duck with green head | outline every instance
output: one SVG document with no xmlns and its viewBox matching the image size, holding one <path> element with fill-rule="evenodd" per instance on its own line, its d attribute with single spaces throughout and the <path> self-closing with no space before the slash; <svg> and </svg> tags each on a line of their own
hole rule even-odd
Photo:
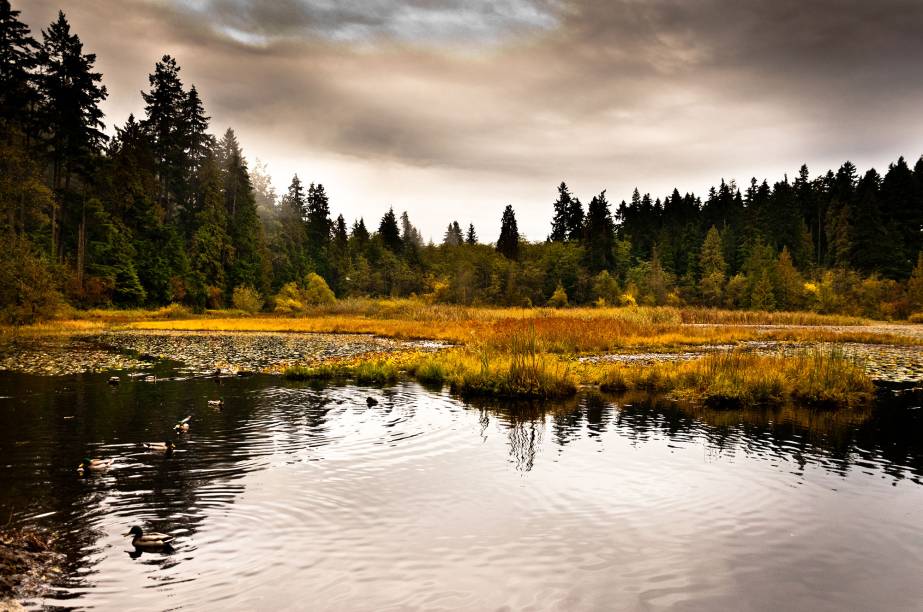
<svg viewBox="0 0 923 612">
<path fill-rule="evenodd" d="M 122 535 L 126 537 L 132 536 L 132 544 L 135 548 L 150 551 L 159 551 L 157 550 L 167 551 L 172 550 L 172 543 L 175 538 L 166 534 L 155 532 L 144 532 L 140 526 L 134 526 L 126 533 Z"/>
</svg>

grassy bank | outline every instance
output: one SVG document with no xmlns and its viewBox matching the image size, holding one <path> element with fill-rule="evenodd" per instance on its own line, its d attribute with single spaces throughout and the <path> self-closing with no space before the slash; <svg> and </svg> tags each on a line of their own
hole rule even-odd
<svg viewBox="0 0 923 612">
<path fill-rule="evenodd" d="M 868 328 L 868 321 L 851 317 L 821 315 L 810 313 L 747 312 L 665 307 L 579 308 L 570 309 L 526 308 L 480 308 L 428 304 L 415 300 L 346 300 L 314 311 L 303 317 L 225 315 L 217 312 L 197 317 L 178 318 L 163 315 L 114 324 L 149 330 L 365 333 L 400 339 L 431 339 L 465 346 L 482 345 L 497 351 L 505 351 L 511 338 L 533 329 L 544 351 L 559 354 L 592 353 L 642 349 L 669 350 L 686 347 L 763 340 L 794 342 L 855 342 L 889 344 L 921 344 L 921 339 Z"/>
<path fill-rule="evenodd" d="M 758 355 L 736 352 L 709 354 L 694 361 L 656 364 L 651 366 L 621 365 L 603 367 L 593 374 L 603 390 L 612 391 L 640 390 L 672 393 L 678 396 L 701 401 L 711 407 L 735 407 L 778 404 L 792 402 L 815 407 L 833 408 L 855 406 L 868 402 L 874 393 L 874 384 L 861 367 L 837 348 L 808 350 L 795 355 Z"/>
</svg>

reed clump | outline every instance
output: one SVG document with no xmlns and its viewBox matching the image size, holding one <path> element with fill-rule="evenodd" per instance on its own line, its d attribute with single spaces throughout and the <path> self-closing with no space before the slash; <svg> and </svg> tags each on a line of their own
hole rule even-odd
<svg viewBox="0 0 923 612">
<path fill-rule="evenodd" d="M 814 407 L 829 408 L 851 407 L 867 403 L 873 396 L 874 384 L 862 367 L 837 347 L 806 350 L 793 355 L 759 355 L 737 351 L 710 354 L 692 361 L 664 363 L 647 366 L 631 365 L 604 366 L 595 373 L 596 381 L 604 391 L 641 390 L 655 392 L 668 392 L 680 397 L 702 401 L 706 405 L 719 408 L 733 408 L 794 402 Z"/>
<path fill-rule="evenodd" d="M 516 398 L 541 398 L 546 399 L 567 397 L 577 393 L 578 382 L 569 365 L 563 360 L 545 351 L 534 328 L 511 335 L 505 348 L 501 351 L 489 346 L 481 346 L 465 349 L 455 349 L 425 356 L 414 365 L 412 373 L 419 382 L 435 384 L 448 384 L 452 391 L 463 396 L 486 396 Z"/>
</svg>

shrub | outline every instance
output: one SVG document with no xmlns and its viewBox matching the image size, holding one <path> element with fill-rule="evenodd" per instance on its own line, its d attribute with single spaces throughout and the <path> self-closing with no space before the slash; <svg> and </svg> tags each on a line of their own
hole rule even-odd
<svg viewBox="0 0 923 612">
<path fill-rule="evenodd" d="M 252 314 L 260 311 L 263 306 L 263 299 L 259 292 L 249 286 L 239 286 L 234 289 L 232 297 L 232 303 L 235 308 Z"/>
<path fill-rule="evenodd" d="M 561 284 L 559 283 L 553 294 L 548 301 L 548 305 L 555 308 L 560 308 L 568 305 L 568 297 L 565 290 Z"/>
<path fill-rule="evenodd" d="M 923 324 L 923 312 L 918 312 L 910 315 L 908 320 L 911 323 Z"/>
<path fill-rule="evenodd" d="M 32 246 L 27 240 L 13 236 L 7 239 L 4 256 L 0 257 L 0 321 L 17 324 L 28 323 L 53 317 L 63 303 L 48 263 L 34 252 Z"/>
<path fill-rule="evenodd" d="M 223 292 L 219 287 L 213 286 L 209 286 L 206 288 L 207 304 L 208 308 L 215 309 L 220 309 L 223 305 Z"/>
<path fill-rule="evenodd" d="M 336 303 L 335 295 L 321 276 L 313 272 L 308 274 L 305 280 L 305 288 L 302 294 L 304 303 L 310 305 L 328 305 Z"/>
</svg>

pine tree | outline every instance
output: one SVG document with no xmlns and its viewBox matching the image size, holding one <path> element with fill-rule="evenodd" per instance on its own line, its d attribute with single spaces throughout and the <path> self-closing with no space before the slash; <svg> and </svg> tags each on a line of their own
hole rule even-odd
<svg viewBox="0 0 923 612">
<path fill-rule="evenodd" d="M 155 158 L 155 169 L 160 185 L 158 197 L 167 214 L 168 220 L 173 218 L 186 176 L 188 165 L 185 159 L 184 134 L 186 130 L 184 126 L 184 110 L 188 111 L 189 98 L 184 91 L 179 75 L 180 69 L 175 59 L 165 54 L 160 61 L 156 63 L 154 73 L 149 75 L 150 92 L 141 92 L 145 105 L 146 117 L 142 124 L 151 136 L 152 148 Z"/>
<path fill-rule="evenodd" d="M 459 246 L 465 241 L 460 227 L 457 221 L 456 221 L 449 224 L 445 233 L 443 241 L 443 244 L 450 247 Z"/>
<path fill-rule="evenodd" d="M 401 238 L 397 220 L 393 211 L 393 208 L 389 208 L 388 212 L 384 215 L 380 223 L 378 233 L 385 248 L 396 254 L 401 253 L 403 248 L 403 242 Z"/>
<path fill-rule="evenodd" d="M 476 235 L 475 229 L 472 223 L 469 224 L 466 236 L 466 244 L 471 245 L 476 245 L 478 242 L 477 233 Z"/>
<path fill-rule="evenodd" d="M 722 252 L 722 242 L 718 231 L 714 225 L 709 229 L 701 249 L 699 260 L 699 265 L 701 273 L 700 282 L 700 292 L 705 303 L 709 305 L 716 306 L 720 304 L 722 300 L 724 286 L 726 281 L 726 264 Z"/>
<path fill-rule="evenodd" d="M 496 246 L 498 252 L 508 259 L 513 260 L 517 260 L 519 256 L 519 235 L 515 213 L 511 205 L 507 205 L 504 210 L 502 217 L 500 234 Z"/>
<path fill-rule="evenodd" d="M 92 71 L 96 58 L 95 54 L 84 54 L 82 42 L 76 34 L 72 34 L 64 13 L 59 11 L 58 19 L 42 32 L 43 42 L 39 55 L 41 70 L 38 79 L 42 100 L 41 119 L 53 166 L 53 187 L 57 189 L 69 187 L 71 173 L 75 171 L 88 171 L 89 158 L 98 154 L 108 138 L 103 132 L 102 111 L 98 106 L 107 96 L 106 87 L 99 84 L 103 75 Z"/>
<path fill-rule="evenodd" d="M 227 211 L 219 167 L 216 159 L 210 157 L 203 166 L 203 179 L 204 191 L 196 218 L 196 227 L 190 244 L 193 279 L 193 300 L 199 307 L 203 307 L 212 295 L 209 289 L 213 288 L 221 295 L 227 293 L 227 285 L 226 280 L 229 263 L 234 255 L 232 241 L 227 231 L 228 222 Z"/>
<path fill-rule="evenodd" d="M 588 270 L 591 274 L 595 274 L 603 270 L 610 269 L 614 266 L 614 245 L 615 241 L 614 226 L 604 189 L 599 195 L 593 197 L 589 205 L 587 213 L 584 233 L 586 250 L 586 262 Z"/>
<path fill-rule="evenodd" d="M 274 286 L 279 286 L 302 279 L 307 272 L 306 234 L 304 220 L 307 213 L 307 205 L 306 194 L 302 183 L 296 173 L 293 177 L 286 194 L 282 197 L 279 208 L 279 234 L 278 238 L 280 253 L 275 254 L 275 273 Z"/>
<path fill-rule="evenodd" d="M 364 218 L 359 218 L 353 225 L 351 231 L 351 237 L 356 243 L 358 248 L 361 250 L 365 249 L 370 239 L 370 235 L 364 223 Z"/>
<path fill-rule="evenodd" d="M 331 237 L 332 223 L 330 216 L 329 201 L 323 185 L 313 183 L 308 187 L 307 206 L 307 212 L 305 224 L 308 257 L 311 264 L 316 272 L 325 277 L 329 277 L 328 249 Z"/>
<path fill-rule="evenodd" d="M 9 0 L 0 0 L 0 127 L 16 126 L 24 132 L 28 130 L 27 115 L 37 100 L 32 73 L 38 63 L 37 53 L 39 46 L 31 35 L 29 27 L 19 20 L 20 11 L 12 9 Z M 0 138 L 5 138 L 5 134 L 0 134 Z"/>
<path fill-rule="evenodd" d="M 566 183 L 562 182 L 558 187 L 558 198 L 554 204 L 554 214 L 552 222 L 552 228 L 548 240 L 552 242 L 563 242 L 568 239 L 570 226 L 570 219 L 572 199 Z"/>
<path fill-rule="evenodd" d="M 572 198 L 569 203 L 567 210 L 567 241 L 578 242 L 583 239 L 584 231 L 584 213 L 582 204 L 578 198 Z"/>
</svg>

